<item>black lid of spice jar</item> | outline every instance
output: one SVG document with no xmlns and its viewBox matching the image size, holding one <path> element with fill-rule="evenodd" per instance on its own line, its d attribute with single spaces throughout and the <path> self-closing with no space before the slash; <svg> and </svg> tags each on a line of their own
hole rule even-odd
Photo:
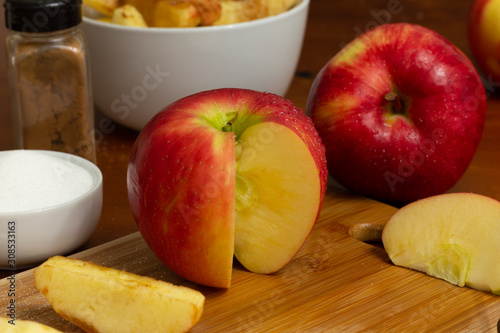
<svg viewBox="0 0 500 333">
<path fill-rule="evenodd" d="M 66 29 L 74 26 L 80 23 L 82 19 L 81 8 L 82 0 L 6 0 L 4 4 L 5 12 L 5 20 L 7 28 L 14 31 L 33 33 L 48 32 Z"/>
</svg>

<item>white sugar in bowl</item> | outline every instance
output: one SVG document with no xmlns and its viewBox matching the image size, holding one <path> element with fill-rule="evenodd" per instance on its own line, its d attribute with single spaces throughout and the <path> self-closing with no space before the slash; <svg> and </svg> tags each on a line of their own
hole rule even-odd
<svg viewBox="0 0 500 333">
<path fill-rule="evenodd" d="M 12 270 L 35 265 L 55 255 L 64 255 L 76 249 L 85 243 L 94 231 L 100 218 L 102 207 L 102 173 L 96 165 L 78 156 L 60 152 L 40 150 L 11 150 L 0 151 L 0 268 Z"/>
</svg>

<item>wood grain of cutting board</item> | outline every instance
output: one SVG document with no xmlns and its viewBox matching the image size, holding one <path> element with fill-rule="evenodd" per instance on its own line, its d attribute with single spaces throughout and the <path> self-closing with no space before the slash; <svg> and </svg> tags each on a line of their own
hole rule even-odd
<svg viewBox="0 0 500 333">
<path fill-rule="evenodd" d="M 109 243 L 78 253 L 73 257 L 190 287 L 201 291 L 206 297 L 204 313 L 199 323 L 193 328 L 192 332 L 437 332 L 496 332 L 497 322 L 500 318 L 500 297 L 467 288 L 460 288 L 421 273 L 392 265 L 381 245 L 371 245 L 361 240 L 378 240 L 384 224 L 397 209 L 369 199 L 358 197 L 334 187 L 328 190 L 320 217 L 308 240 L 292 262 L 274 275 L 262 275 L 250 273 L 236 263 L 233 274 L 233 285 L 227 290 L 204 287 L 186 281 L 171 272 L 159 262 L 147 246 L 138 232 Z M 67 332 L 82 332 L 77 327 L 59 317 L 40 293 L 33 287 L 33 271 L 29 270 L 16 275 L 15 299 L 17 319 L 28 319 L 37 321 Z M 9 284 L 8 278 L 0 281 L 1 311 L 5 314 L 9 299 L 8 294 Z M 103 302 L 107 301 L 105 291 L 96 290 L 95 296 Z"/>
</svg>

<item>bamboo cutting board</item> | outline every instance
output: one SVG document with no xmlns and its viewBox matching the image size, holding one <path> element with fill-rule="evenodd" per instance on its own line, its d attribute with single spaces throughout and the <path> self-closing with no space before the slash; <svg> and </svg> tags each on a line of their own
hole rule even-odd
<svg viewBox="0 0 500 333">
<path fill-rule="evenodd" d="M 235 263 L 232 288 L 225 290 L 204 287 L 190 283 L 175 275 L 159 262 L 148 248 L 138 232 L 117 240 L 77 254 L 73 257 L 190 287 L 201 291 L 206 297 L 204 313 L 199 323 L 193 328 L 192 332 L 436 332 L 496 332 L 497 322 L 500 318 L 500 297 L 466 288 L 460 288 L 420 273 L 391 265 L 381 245 L 371 245 L 362 241 L 379 239 L 384 223 L 395 212 L 396 208 L 333 188 L 328 191 L 320 218 L 309 238 L 293 261 L 274 275 L 259 275 L 248 272 Z M 67 332 L 82 332 L 77 327 L 59 317 L 40 293 L 33 287 L 33 271 L 29 270 L 16 275 L 16 318 L 34 320 Z M 1 308 L 5 314 L 8 299 L 9 280 L 4 278 L 0 283 Z M 103 292 L 96 290 L 95 296 L 103 302 L 107 301 Z"/>
</svg>

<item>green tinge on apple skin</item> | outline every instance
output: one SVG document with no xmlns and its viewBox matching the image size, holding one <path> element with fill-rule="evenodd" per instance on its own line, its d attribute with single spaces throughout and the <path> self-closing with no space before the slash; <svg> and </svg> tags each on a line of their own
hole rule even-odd
<svg viewBox="0 0 500 333">
<path fill-rule="evenodd" d="M 262 117 L 259 117 L 249 113 L 247 109 L 242 109 L 229 112 L 215 112 L 214 114 L 206 115 L 202 115 L 202 119 L 206 121 L 213 127 L 218 130 L 225 132 L 233 132 L 237 141 L 242 133 L 248 128 L 262 121 Z"/>
<path fill-rule="evenodd" d="M 241 156 L 242 146 L 239 139 L 245 130 L 249 127 L 261 122 L 261 118 L 252 115 L 246 110 L 237 110 L 229 112 L 217 112 L 211 117 L 205 116 L 201 117 L 210 124 L 214 128 L 223 132 L 233 132 L 235 136 L 235 146 L 236 170 L 238 170 L 239 157 Z M 253 184 L 237 173 L 236 172 L 235 205 L 235 209 L 240 210 L 250 206 L 255 202 L 257 193 Z"/>
<path fill-rule="evenodd" d="M 391 217 L 384 228 L 382 239 L 385 248 L 391 260 L 395 265 L 420 271 L 458 286 L 468 286 L 474 289 L 500 294 L 500 261 L 497 256 L 500 251 L 500 202 L 484 196 L 470 193 L 450 193 L 427 198 L 412 203 L 402 208 Z"/>
</svg>

